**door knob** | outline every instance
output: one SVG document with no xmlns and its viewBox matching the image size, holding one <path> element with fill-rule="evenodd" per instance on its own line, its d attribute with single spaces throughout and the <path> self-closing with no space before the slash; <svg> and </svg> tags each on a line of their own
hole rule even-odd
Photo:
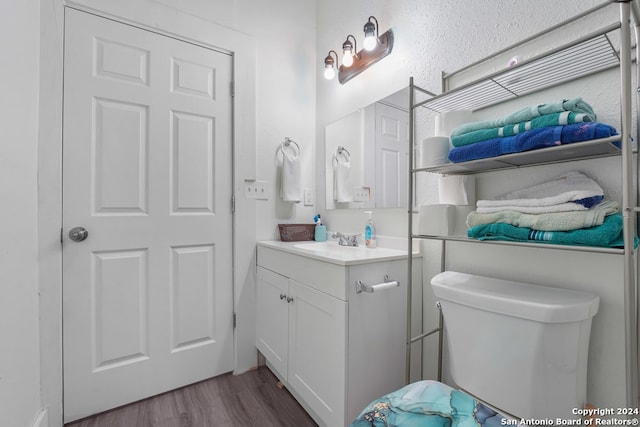
<svg viewBox="0 0 640 427">
<path fill-rule="evenodd" d="M 88 236 L 88 230 L 83 227 L 75 227 L 70 230 L 68 234 L 70 239 L 73 241 L 78 242 L 84 241 Z"/>
</svg>

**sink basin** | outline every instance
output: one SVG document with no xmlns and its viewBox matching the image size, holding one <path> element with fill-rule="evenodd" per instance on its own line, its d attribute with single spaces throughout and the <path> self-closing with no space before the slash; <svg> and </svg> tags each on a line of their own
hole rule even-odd
<svg viewBox="0 0 640 427">
<path fill-rule="evenodd" d="M 368 248 L 362 245 L 356 247 L 352 246 L 342 246 L 334 241 L 327 241 L 325 242 L 307 242 L 294 244 L 293 248 L 299 252 L 306 253 L 318 257 L 334 259 L 357 261 L 358 260 L 371 260 L 389 257 L 403 256 L 406 252 L 393 249 L 380 247 L 373 249 Z"/>
<path fill-rule="evenodd" d="M 261 241 L 258 245 L 272 248 L 294 254 L 340 265 L 352 265 L 377 262 L 387 260 L 402 259 L 406 258 L 406 250 L 402 250 L 386 247 L 379 246 L 373 249 L 367 247 L 363 245 L 357 247 L 347 246 L 340 246 L 336 241 L 314 242 L 316 241 L 293 242 L 271 241 Z"/>
<path fill-rule="evenodd" d="M 362 247 L 345 246 L 341 246 L 335 242 L 306 242 L 304 243 L 299 243 L 294 245 L 294 247 L 305 250 L 308 250 L 320 252 L 337 251 L 335 252 L 352 251 L 356 251 Z"/>
</svg>

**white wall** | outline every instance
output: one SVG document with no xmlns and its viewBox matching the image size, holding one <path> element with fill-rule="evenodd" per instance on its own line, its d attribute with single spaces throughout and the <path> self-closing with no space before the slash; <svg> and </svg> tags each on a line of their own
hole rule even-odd
<svg viewBox="0 0 640 427">
<path fill-rule="evenodd" d="M 0 272 L 2 297 L 0 297 L 0 340 L 3 344 L 0 353 L 0 425 L 30 426 L 40 414 L 40 390 L 38 304 L 37 165 L 38 130 L 39 32 L 39 3 L 34 1 L 8 0 L 0 4 L 0 42 L 2 79 L 0 83 L 0 119 L 2 131 L 0 147 L 0 198 L 2 205 L 0 212 Z"/>
<path fill-rule="evenodd" d="M 264 2 L 245 0 L 241 9 L 240 25 L 243 30 L 255 37 L 257 56 L 257 97 L 256 150 L 258 161 L 256 165 L 256 179 L 268 181 L 269 200 L 256 202 L 257 215 L 256 240 L 280 239 L 276 224 L 283 223 L 312 222 L 317 206 L 306 207 L 301 203 L 284 203 L 279 196 L 280 189 L 278 159 L 282 160 L 282 154 L 277 155 L 277 151 L 284 138 L 288 137 L 297 142 L 301 149 L 302 173 L 302 187 L 315 190 L 315 155 L 316 151 L 315 106 L 316 53 L 315 48 L 315 0 L 279 0 Z M 314 200 L 320 197 L 314 192 Z"/>
<path fill-rule="evenodd" d="M 466 0 L 454 2 L 424 2 L 409 0 L 356 0 L 349 2 L 328 0 L 318 3 L 317 68 L 322 70 L 322 59 L 330 49 L 339 50 L 347 34 L 353 33 L 361 43 L 363 26 L 370 14 L 378 18 L 381 33 L 392 27 L 395 37 L 394 51 L 390 55 L 344 85 L 320 77 L 317 81 L 317 166 L 319 193 L 324 194 L 323 153 L 324 126 L 407 85 L 412 75 L 417 85 L 437 93 L 441 91 L 441 71 L 452 72 L 603 2 L 596 0 L 580 2 L 545 0 L 533 2 L 515 2 L 508 0 Z M 622 305 L 621 256 L 599 255 L 571 252 L 481 245 L 474 243 L 447 244 L 447 261 L 445 268 L 595 292 L 601 296 L 600 312 L 594 320 L 590 350 L 588 401 L 598 406 L 625 406 L 623 318 L 620 313 Z M 557 166 L 548 166 L 481 175 L 478 179 L 478 198 L 487 198 L 574 169 L 581 170 L 597 178 L 610 197 L 619 200 L 619 159 L 607 159 L 600 161 L 587 161 Z M 593 105 L 601 121 L 620 127 L 617 100 L 619 90 L 617 74 L 613 72 L 603 78 L 591 78 L 528 98 L 494 110 L 480 111 L 475 117 L 497 117 L 521 107 L 580 95 Z M 440 242 L 424 243 L 425 330 L 431 329 L 437 318 L 429 285 L 430 277 L 440 269 Z M 330 230 L 360 231 L 365 217 L 360 209 L 322 211 Z M 407 210 L 378 210 L 374 213 L 380 235 L 406 236 Z M 587 24 L 559 32 L 571 38 L 592 31 L 618 19 L 618 7 L 610 6 Z M 422 201 L 434 203 L 435 183 L 427 179 L 420 188 Z M 433 352 L 427 351 L 432 359 L 426 360 L 426 377 L 434 378 Z M 431 349 L 436 341 L 429 339 Z"/>
</svg>

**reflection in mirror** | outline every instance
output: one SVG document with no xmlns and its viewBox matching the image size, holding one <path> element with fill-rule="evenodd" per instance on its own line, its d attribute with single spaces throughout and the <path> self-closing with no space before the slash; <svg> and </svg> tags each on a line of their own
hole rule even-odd
<svg viewBox="0 0 640 427">
<path fill-rule="evenodd" d="M 326 209 L 359 208 L 398 208 L 407 206 L 407 195 L 409 144 L 409 136 L 408 87 L 350 114 L 325 127 Z"/>
</svg>

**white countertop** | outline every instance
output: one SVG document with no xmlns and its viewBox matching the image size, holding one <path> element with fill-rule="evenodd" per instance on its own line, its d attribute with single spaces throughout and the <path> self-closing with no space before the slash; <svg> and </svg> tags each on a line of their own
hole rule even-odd
<svg viewBox="0 0 640 427">
<path fill-rule="evenodd" d="M 309 241 L 290 242 L 274 241 L 258 241 L 257 245 L 311 258 L 340 265 L 353 265 L 400 259 L 406 259 L 407 255 L 407 250 L 398 249 L 386 247 L 368 248 L 364 246 L 352 247 L 340 246 L 334 241 L 321 242 Z M 417 248 L 413 256 L 419 255 Z"/>
</svg>

